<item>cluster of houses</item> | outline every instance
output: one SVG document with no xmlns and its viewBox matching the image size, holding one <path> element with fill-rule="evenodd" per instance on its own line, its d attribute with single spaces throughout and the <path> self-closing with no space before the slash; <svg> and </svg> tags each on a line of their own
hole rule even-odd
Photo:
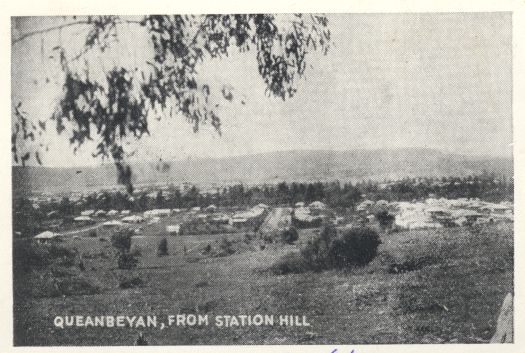
<svg viewBox="0 0 525 353">
<path fill-rule="evenodd" d="M 107 211 L 103 210 L 83 210 L 80 215 L 74 218 L 75 222 L 82 225 L 94 224 L 97 219 L 103 219 L 112 218 L 102 223 L 102 226 L 110 228 L 123 226 L 125 224 L 133 224 L 146 223 L 149 225 L 160 222 L 160 218 L 167 217 L 182 212 L 181 209 L 176 208 L 174 209 L 154 209 L 145 211 L 141 214 L 131 214 L 131 210 L 121 210 L 123 211 L 111 210 Z M 198 207 L 192 207 L 187 212 L 192 215 L 194 219 L 206 220 L 208 222 L 218 224 L 228 224 L 234 226 L 242 225 L 260 216 L 270 207 L 261 203 L 247 210 L 239 211 L 232 214 L 227 214 L 218 212 L 218 207 L 212 204 L 204 208 Z M 181 225 L 167 226 L 167 233 L 179 233 Z M 123 217 L 117 220 L 116 217 Z"/>
<path fill-rule="evenodd" d="M 256 218 L 262 216 L 265 211 L 270 207 L 266 205 L 261 203 L 248 210 L 244 211 L 236 212 L 228 218 L 228 224 L 233 226 L 237 226 L 245 224 L 251 220 Z M 223 219 L 227 217 L 226 215 L 222 215 Z"/>
<path fill-rule="evenodd" d="M 408 230 L 419 229 L 440 228 L 450 226 L 460 226 L 487 223 L 508 222 L 514 222 L 514 212 L 512 202 L 491 203 L 476 199 L 444 199 L 429 198 L 423 201 L 404 202 L 389 202 L 385 200 L 374 201 L 366 200 L 360 203 L 356 208 L 356 212 L 361 218 L 371 222 L 375 220 L 375 216 L 378 212 L 385 211 L 395 216 L 394 225 L 399 228 Z M 79 216 L 74 218 L 75 223 L 84 225 L 96 223 L 96 218 L 106 220 L 101 225 L 108 228 L 147 222 L 147 225 L 159 223 L 161 218 L 182 212 L 182 209 L 152 209 L 139 214 L 132 214 L 130 210 L 84 210 Z M 249 209 L 230 213 L 221 212 L 215 204 L 204 208 L 194 207 L 188 210 L 188 214 L 194 219 L 217 224 L 228 224 L 232 226 L 242 226 L 259 217 L 263 216 L 270 206 L 261 203 Z M 329 221 L 335 225 L 343 222 L 344 218 L 331 214 L 325 204 L 319 201 L 315 201 L 309 204 L 298 202 L 293 206 L 292 221 L 297 226 L 311 226 L 320 225 Z M 36 235 L 35 239 L 42 241 L 49 240 L 59 236 L 55 233 L 49 231 Z M 180 234 L 181 224 L 166 225 L 166 231 L 170 234 Z"/>
<path fill-rule="evenodd" d="M 293 218 L 297 221 L 301 222 L 310 223 L 320 222 L 324 219 L 324 215 L 321 214 L 321 211 L 325 210 L 326 206 L 323 202 L 319 201 L 315 201 L 307 205 L 303 202 L 296 202 L 293 212 Z"/>
<path fill-rule="evenodd" d="M 376 202 L 368 200 L 363 201 L 355 210 L 364 215 L 370 220 L 374 218 L 373 214 L 383 210 L 391 213 L 395 215 L 395 226 L 402 229 L 419 229 L 440 228 L 448 226 L 461 226 L 487 223 L 506 222 L 514 222 L 513 208 L 513 204 L 509 202 L 494 203 L 482 201 L 476 198 L 472 199 L 463 198 L 457 199 L 442 199 L 429 198 L 424 201 L 418 202 L 396 202 L 390 203 L 384 200 L 380 200 Z"/>
</svg>

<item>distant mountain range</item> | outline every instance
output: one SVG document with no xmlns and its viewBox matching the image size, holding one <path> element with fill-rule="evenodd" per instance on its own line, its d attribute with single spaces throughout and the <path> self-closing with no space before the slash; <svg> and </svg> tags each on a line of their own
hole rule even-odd
<svg viewBox="0 0 525 353">
<path fill-rule="evenodd" d="M 343 181 L 395 179 L 420 176 L 424 177 L 463 176 L 480 173 L 486 171 L 509 176 L 513 175 L 513 159 L 509 158 L 471 156 L 448 153 L 432 149 L 420 148 L 405 148 L 401 149 L 355 150 L 344 151 L 312 150 L 272 152 L 221 158 L 205 158 L 168 162 L 141 162 L 132 164 L 134 184 L 171 183 L 177 184 L 188 182 L 199 185 L 216 185 L 242 182 L 250 184 L 259 183 L 272 183 L 282 181 L 324 181 L 337 179 Z M 34 191 L 79 191 L 90 189 L 110 188 L 116 185 L 117 176 L 115 167 L 110 164 L 104 166 L 71 168 L 25 167 L 13 166 L 13 188 L 15 192 Z"/>
</svg>

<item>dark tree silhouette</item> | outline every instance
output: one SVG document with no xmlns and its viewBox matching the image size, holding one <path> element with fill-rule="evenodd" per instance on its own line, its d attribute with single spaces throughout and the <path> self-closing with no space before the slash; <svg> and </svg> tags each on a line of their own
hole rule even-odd
<svg viewBox="0 0 525 353">
<path fill-rule="evenodd" d="M 80 52 L 71 53 L 62 45 L 54 47 L 64 77 L 62 93 L 55 111 L 51 118 L 59 134 L 66 130 L 66 125 L 71 127 L 69 140 L 75 151 L 87 140 L 96 140 L 98 144 L 94 155 L 112 159 L 118 171 L 119 178 L 118 182 L 127 186 L 129 193 L 133 191 L 131 181 L 132 171 L 126 160 L 131 151 L 125 151 L 127 137 L 138 139 L 149 133 L 148 124 L 149 119 L 182 114 L 197 132 L 202 124 L 210 123 L 220 135 L 221 122 L 216 105 L 209 104 L 210 85 L 199 78 L 198 67 L 203 61 L 227 57 L 231 50 L 255 53 L 259 73 L 266 86 L 266 94 L 285 99 L 293 96 L 296 91 L 296 80 L 305 74 L 307 53 L 317 49 L 326 55 L 330 42 L 330 34 L 327 17 L 313 14 L 295 14 L 284 20 L 283 15 L 261 14 L 241 14 L 236 15 L 174 15 L 168 16 L 150 15 L 137 18 L 117 16 L 91 16 L 65 19 L 63 24 L 23 34 L 11 40 L 13 46 L 29 37 L 76 26 L 86 27 L 84 44 Z M 133 67 L 115 65 L 101 76 L 92 74 L 97 61 L 87 59 L 102 56 L 118 40 L 123 26 L 141 26 L 149 36 L 151 59 Z M 46 129 L 46 122 L 33 123 L 21 109 L 21 103 L 13 107 L 12 151 L 14 162 L 24 164 L 31 158 L 31 152 L 21 151 L 16 141 L 29 139 L 33 140 Z M 225 85 L 219 92 L 226 102 L 234 100 L 234 91 Z M 41 164 L 39 152 L 34 152 L 34 158 Z M 86 65 L 78 65 L 83 60 Z"/>
</svg>

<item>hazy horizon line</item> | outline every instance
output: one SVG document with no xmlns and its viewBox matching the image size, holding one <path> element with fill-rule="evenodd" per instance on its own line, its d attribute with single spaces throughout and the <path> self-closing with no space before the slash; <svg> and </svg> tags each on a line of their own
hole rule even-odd
<svg viewBox="0 0 525 353">
<path fill-rule="evenodd" d="M 482 154 L 462 152 L 456 152 L 436 147 L 429 147 L 425 146 L 417 147 L 383 147 L 371 148 L 363 147 L 347 149 L 314 149 L 310 148 L 300 149 L 296 148 L 292 149 L 284 149 L 269 151 L 264 151 L 248 153 L 234 154 L 223 156 L 191 156 L 180 159 L 175 158 L 145 159 L 135 160 L 131 157 L 126 160 L 132 165 L 138 163 L 181 162 L 203 160 L 222 160 L 232 158 L 245 157 L 271 154 L 278 153 L 311 152 L 338 152 L 342 153 L 347 152 L 365 151 L 369 152 L 378 151 L 423 150 L 458 156 L 485 159 L 513 159 L 513 151 L 506 155 L 500 154 Z M 63 168 L 94 168 L 113 165 L 115 163 L 108 158 L 107 162 L 103 161 L 92 164 L 50 165 L 43 164 L 41 165 L 36 164 L 25 165 L 28 167 L 58 169 Z M 20 164 L 12 163 L 11 167 L 24 167 Z"/>
</svg>

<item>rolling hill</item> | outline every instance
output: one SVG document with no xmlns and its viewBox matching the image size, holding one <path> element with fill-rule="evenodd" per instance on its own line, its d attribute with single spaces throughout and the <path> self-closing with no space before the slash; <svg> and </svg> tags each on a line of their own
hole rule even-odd
<svg viewBox="0 0 525 353">
<path fill-rule="evenodd" d="M 222 158 L 205 158 L 167 162 L 141 162 L 133 164 L 133 179 L 136 184 L 164 183 L 225 184 L 240 182 L 249 183 L 271 183 L 281 181 L 319 181 L 331 180 L 394 179 L 419 176 L 425 177 L 456 176 L 463 176 L 480 173 L 486 171 L 513 176 L 513 162 L 511 158 L 470 156 L 448 153 L 432 149 L 420 148 L 404 148 L 399 149 L 355 150 L 345 151 L 311 150 L 273 152 Z M 28 167 L 13 166 L 13 188 L 15 192 L 26 191 L 65 191 L 107 188 L 115 186 L 117 178 L 115 167 L 110 164 L 94 167 L 68 168 Z"/>
</svg>

